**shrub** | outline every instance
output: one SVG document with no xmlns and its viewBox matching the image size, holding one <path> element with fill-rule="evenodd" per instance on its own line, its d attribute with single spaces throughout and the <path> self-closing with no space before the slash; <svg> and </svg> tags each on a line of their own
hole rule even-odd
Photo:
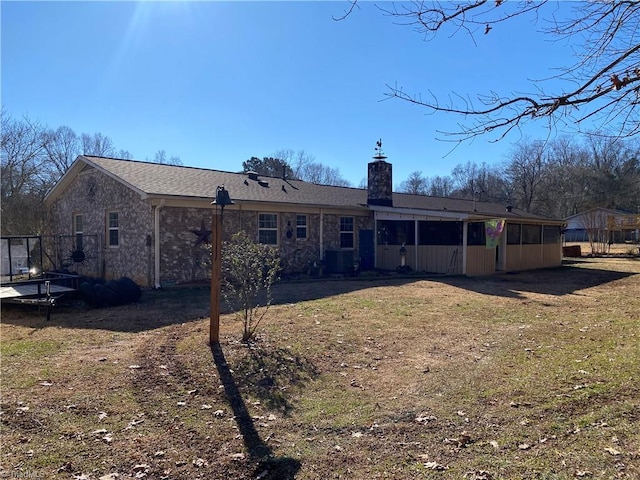
<svg viewBox="0 0 640 480">
<path fill-rule="evenodd" d="M 264 317 L 272 301 L 271 286 L 279 279 L 280 261 L 277 250 L 270 246 L 254 243 L 245 232 L 241 231 L 233 235 L 231 241 L 223 243 L 222 254 L 222 294 L 226 301 L 243 323 L 243 330 L 242 341 L 247 342 L 252 339 L 259 324 Z"/>
</svg>

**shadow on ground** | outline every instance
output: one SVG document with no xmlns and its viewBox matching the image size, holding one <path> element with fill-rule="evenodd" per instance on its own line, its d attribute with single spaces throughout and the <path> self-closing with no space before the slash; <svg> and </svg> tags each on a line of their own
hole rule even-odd
<svg viewBox="0 0 640 480">
<path fill-rule="evenodd" d="M 233 411 L 236 422 L 246 448 L 249 454 L 250 460 L 257 460 L 258 464 L 254 474 L 254 478 L 276 480 L 285 480 L 294 479 L 301 465 L 298 460 L 288 457 L 274 457 L 272 450 L 260 436 L 256 429 L 252 418 L 246 406 L 220 344 L 215 343 L 211 347 L 212 355 L 229 404 Z"/>
<path fill-rule="evenodd" d="M 422 281 L 436 282 L 487 295 L 514 298 L 523 298 L 525 293 L 535 293 L 559 296 L 573 294 L 580 290 L 613 282 L 638 274 L 613 269 L 585 268 L 581 265 L 590 262 L 584 259 L 579 261 L 566 261 L 561 267 L 514 273 L 503 273 L 479 277 L 449 276 L 421 274 L 406 275 L 386 274 L 326 279 L 309 281 L 282 282 L 274 286 L 273 304 L 283 304 L 320 299 L 379 286 L 400 286 Z M 33 328 L 57 327 L 72 328 L 101 329 L 125 332 L 140 332 L 177 324 L 208 318 L 210 309 L 210 291 L 208 286 L 175 288 L 157 291 L 145 290 L 139 302 L 129 305 L 99 309 L 91 309 L 79 301 L 53 308 L 50 320 L 46 321 L 46 310 L 31 306 L 3 304 L 1 322 Z M 232 313 L 224 302 L 221 307 L 222 313 Z"/>
</svg>

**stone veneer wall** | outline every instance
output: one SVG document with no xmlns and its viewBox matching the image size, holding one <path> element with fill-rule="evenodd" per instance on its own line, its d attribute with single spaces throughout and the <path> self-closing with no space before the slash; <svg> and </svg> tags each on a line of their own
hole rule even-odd
<svg viewBox="0 0 640 480">
<path fill-rule="evenodd" d="M 368 204 L 375 205 L 392 206 L 392 164 L 382 160 L 376 160 L 368 164 Z"/>
<path fill-rule="evenodd" d="M 72 182 L 61 196 L 54 202 L 49 211 L 48 226 L 46 234 L 54 237 L 73 234 L 73 215 L 83 214 L 83 235 L 98 235 L 97 259 L 92 259 L 84 264 L 74 264 L 67 268 L 82 274 L 114 279 L 124 276 L 130 277 L 137 283 L 144 286 L 152 284 L 153 245 L 147 234 L 152 231 L 152 207 L 135 192 L 96 170 L 92 169 L 81 173 Z M 108 211 L 117 211 L 119 216 L 119 246 L 113 247 L 106 246 L 107 216 Z"/>
<path fill-rule="evenodd" d="M 152 286 L 154 282 L 154 208 L 134 191 L 96 170 L 89 170 L 79 174 L 50 209 L 48 236 L 73 235 L 73 214 L 83 214 L 83 235 L 98 235 L 98 257 L 92 265 L 72 265 L 70 269 L 90 276 L 103 276 L 108 279 L 128 276 L 142 286 Z M 210 279 L 210 251 L 207 245 L 194 246 L 199 237 L 191 230 L 211 230 L 213 210 L 209 208 L 190 208 L 165 206 L 160 209 L 160 284 L 189 283 Z M 279 232 L 278 246 L 285 273 L 307 272 L 312 263 L 321 261 L 324 252 L 320 252 L 320 213 L 307 213 L 307 239 L 296 239 L 296 216 L 299 212 L 278 212 Z M 258 211 L 226 210 L 223 219 L 223 240 L 229 240 L 234 233 L 244 229 L 256 242 L 258 238 Z M 324 214 L 324 249 L 339 249 L 339 217 L 351 215 Z M 106 247 L 107 211 L 118 211 L 120 243 L 118 247 Z M 358 249 L 358 230 L 373 228 L 373 221 L 370 217 L 354 216 L 354 251 Z M 290 239 L 286 234 L 289 221 L 293 230 Z"/>
<path fill-rule="evenodd" d="M 203 223 L 206 230 L 211 230 L 213 210 L 204 208 L 190 208 L 162 207 L 161 212 L 161 283 L 185 283 L 201 281 L 210 278 L 209 248 L 205 245 L 195 246 L 198 237 L 190 230 L 201 230 Z M 278 212 L 278 248 L 282 262 L 284 273 L 305 273 L 314 262 L 320 262 L 323 256 L 320 250 L 320 215 L 315 213 L 307 213 L 307 239 L 296 239 L 296 215 L 301 212 Z M 223 216 L 223 240 L 229 240 L 234 233 L 244 230 L 254 241 L 258 241 L 258 213 L 272 213 L 267 211 L 263 212 L 235 210 L 226 210 Z M 339 249 L 339 217 L 344 215 L 324 215 L 324 249 Z M 354 250 L 358 248 L 358 229 L 373 229 L 373 220 L 369 217 L 355 216 L 354 221 Z M 292 234 L 289 239 L 286 234 L 289 221 L 291 225 Z"/>
<path fill-rule="evenodd" d="M 162 207 L 160 211 L 160 280 L 162 285 L 168 284 L 190 283 L 210 279 L 210 244 L 195 245 L 199 237 L 190 230 L 200 231 L 204 225 L 204 230 L 212 230 L 213 210 L 209 208 L 192 208 Z M 208 235 L 208 242 L 212 242 L 212 235 Z"/>
</svg>

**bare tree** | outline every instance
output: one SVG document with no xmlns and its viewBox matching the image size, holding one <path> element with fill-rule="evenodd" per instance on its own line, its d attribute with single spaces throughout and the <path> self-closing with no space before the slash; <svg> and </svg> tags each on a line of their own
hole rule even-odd
<svg viewBox="0 0 640 480">
<path fill-rule="evenodd" d="M 111 138 L 100 133 L 89 134 L 83 133 L 81 136 L 81 143 L 82 153 L 86 155 L 105 157 L 110 157 L 115 156 L 115 150 Z"/>
<path fill-rule="evenodd" d="M 133 158 L 132 154 L 127 150 L 121 149 L 117 152 L 117 158 L 127 160 L 132 160 Z"/>
<path fill-rule="evenodd" d="M 69 126 L 60 126 L 56 130 L 50 129 L 44 133 L 45 138 L 44 145 L 48 161 L 53 171 L 52 173 L 59 178 L 59 176 L 63 175 L 79 154 L 79 140 L 77 135 Z"/>
<path fill-rule="evenodd" d="M 43 179 L 41 175 L 45 158 L 45 151 L 44 144 L 45 140 L 44 129 L 37 121 L 33 121 L 26 117 L 21 120 L 15 120 L 3 111 L 1 118 L 1 183 L 3 200 L 16 195 L 37 191 L 41 188 Z"/>
<path fill-rule="evenodd" d="M 602 136 L 592 135 L 586 141 L 586 146 L 589 153 L 587 171 L 584 180 L 592 206 L 626 209 L 632 211 L 636 210 L 638 195 L 640 188 L 640 144 L 624 142 L 619 139 L 603 138 Z"/>
<path fill-rule="evenodd" d="M 14 119 L 2 109 L 1 118 L 1 170 L 0 174 L 2 218 L 1 228 L 3 234 L 32 234 L 44 231 L 45 209 L 42 201 L 47 192 L 67 170 L 79 153 L 83 152 L 90 155 L 111 156 L 115 153 L 111 139 L 103 134 L 83 134 L 79 138 L 70 127 L 62 126 L 55 129 L 48 128 L 28 118 Z"/>
<path fill-rule="evenodd" d="M 447 197 L 451 196 L 454 190 L 452 177 L 448 176 L 434 176 L 428 180 L 428 194 L 432 196 Z"/>
<path fill-rule="evenodd" d="M 15 120 L 3 111 L 1 117 L 1 168 L 0 177 L 1 181 L 2 233 L 6 235 L 13 234 L 30 234 L 41 231 L 44 220 L 44 212 L 41 206 L 42 197 L 49 186 L 49 177 L 46 171 L 46 157 L 44 145 L 45 140 L 44 129 L 37 121 L 33 121 L 26 117 L 20 120 Z"/>
<path fill-rule="evenodd" d="M 426 195 L 428 188 L 428 180 L 423 176 L 421 171 L 415 171 L 411 172 L 408 178 L 399 184 L 398 191 L 404 193 L 422 195 Z"/>
<path fill-rule="evenodd" d="M 559 11 L 558 2 L 532 1 L 474 0 L 447 2 L 417 0 L 379 8 L 397 23 L 404 24 L 418 31 L 428 40 L 438 34 L 451 35 L 462 32 L 468 34 L 475 43 L 480 35 L 490 34 L 512 18 L 525 15 L 544 20 L 547 26 L 541 29 L 549 38 L 569 41 L 574 49 L 576 61 L 571 65 L 561 65 L 546 85 L 554 84 L 553 89 L 545 88 L 545 82 L 536 82 L 535 93 L 509 92 L 477 92 L 471 95 L 454 93 L 445 101 L 430 92 L 424 96 L 407 92 L 401 85 L 388 85 L 387 97 L 400 99 L 423 106 L 432 111 L 459 114 L 471 120 L 454 132 L 439 132 L 446 137 L 461 141 L 485 134 L 493 134 L 495 139 L 500 139 L 514 129 L 530 121 L 546 120 L 550 128 L 560 120 L 578 127 L 588 119 L 613 136 L 633 136 L 640 132 L 638 109 L 640 102 L 640 14 L 640 2 L 620 0 L 572 3 L 566 13 Z M 350 0 L 350 7 L 340 19 L 345 18 L 353 12 L 358 0 Z M 557 85 L 566 86 L 555 91 Z"/>
<path fill-rule="evenodd" d="M 174 156 L 168 157 L 168 156 L 165 150 L 161 149 L 156 152 L 154 156 L 153 162 L 155 163 L 178 166 L 182 165 L 182 161 L 178 156 Z"/>
<path fill-rule="evenodd" d="M 275 152 L 270 158 L 278 159 L 286 165 L 287 171 L 291 178 L 302 180 L 311 183 L 339 186 L 351 186 L 350 182 L 341 175 L 339 169 L 327 166 L 321 163 L 316 161 L 315 157 L 304 150 L 295 151 L 291 149 L 282 149 Z"/>
<path fill-rule="evenodd" d="M 535 207 L 539 200 L 544 176 L 546 172 L 547 162 L 545 157 L 544 144 L 541 142 L 524 142 L 515 146 L 511 153 L 510 158 L 505 170 L 505 176 L 511 184 L 513 188 L 514 200 L 518 206 L 527 212 L 536 213 Z"/>
</svg>

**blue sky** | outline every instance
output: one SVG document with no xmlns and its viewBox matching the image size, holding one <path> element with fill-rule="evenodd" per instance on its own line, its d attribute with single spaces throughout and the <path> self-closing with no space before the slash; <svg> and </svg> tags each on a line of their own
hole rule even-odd
<svg viewBox="0 0 640 480">
<path fill-rule="evenodd" d="M 427 42 L 409 27 L 397 25 L 371 2 L 364 2 L 345 21 L 333 21 L 349 6 L 346 2 L 1 2 L 2 52 L 1 90 L 3 109 L 14 117 L 28 116 L 53 128 L 66 125 L 78 133 L 102 133 L 111 137 L 116 148 L 130 151 L 134 159 L 151 159 L 159 148 L 179 157 L 185 165 L 235 171 L 251 156 L 267 156 L 280 149 L 305 150 L 323 164 L 339 169 L 356 187 L 366 175 L 366 164 L 374 153 L 375 142 L 382 137 L 385 154 L 393 164 L 396 185 L 417 169 L 426 176 L 447 175 L 460 162 L 499 164 L 521 135 L 516 132 L 497 144 L 480 137 L 451 151 L 453 144 L 436 140 L 439 130 L 453 130 L 462 118 L 446 114 L 428 114 L 425 109 L 397 100 L 385 100 L 386 84 L 400 85 L 407 91 L 445 97 L 453 92 L 473 95 L 477 92 L 532 92 L 536 86 L 530 82 L 552 76 L 553 68 L 573 62 L 569 46 L 551 42 L 537 31 L 543 26 L 525 18 L 505 23 L 484 36 L 480 31 L 473 42 L 466 34 L 442 35 Z M 530 138 L 545 138 L 548 133 L 537 125 L 523 131 Z"/>
</svg>

